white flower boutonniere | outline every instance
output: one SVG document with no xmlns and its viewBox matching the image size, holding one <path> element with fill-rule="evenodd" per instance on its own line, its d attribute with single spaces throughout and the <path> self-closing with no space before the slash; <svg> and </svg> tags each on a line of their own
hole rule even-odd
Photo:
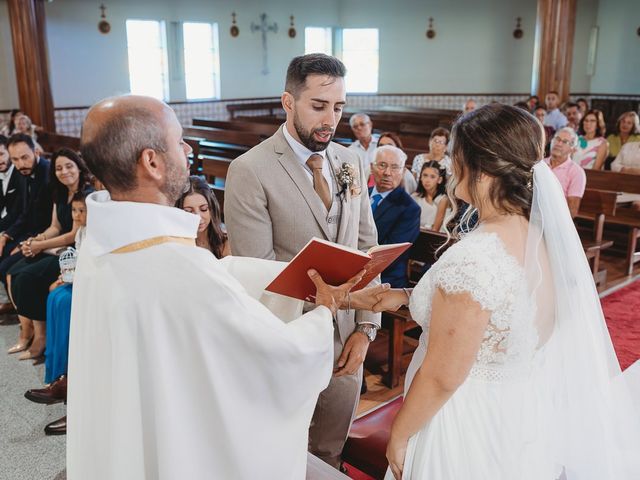
<svg viewBox="0 0 640 480">
<path fill-rule="evenodd" d="M 358 180 L 357 170 L 351 163 L 344 162 L 336 173 L 337 180 L 341 188 L 339 194 L 343 199 L 348 190 L 351 196 L 358 196 L 361 192 L 361 187 Z"/>
</svg>

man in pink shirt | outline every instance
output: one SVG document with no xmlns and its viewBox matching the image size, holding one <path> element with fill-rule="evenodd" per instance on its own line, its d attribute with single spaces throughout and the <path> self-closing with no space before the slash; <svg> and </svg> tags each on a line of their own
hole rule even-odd
<svg viewBox="0 0 640 480">
<path fill-rule="evenodd" d="M 582 167 L 572 161 L 571 155 L 575 150 L 578 140 L 576 132 L 571 127 L 565 127 L 558 130 L 555 134 L 551 142 L 550 157 L 543 160 L 549 165 L 561 184 L 572 218 L 577 215 L 582 197 L 583 197 L 586 185 L 586 175 Z"/>
</svg>

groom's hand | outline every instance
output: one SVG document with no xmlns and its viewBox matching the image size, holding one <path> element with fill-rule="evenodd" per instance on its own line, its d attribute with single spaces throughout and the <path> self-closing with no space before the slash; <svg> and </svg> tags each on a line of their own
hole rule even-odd
<svg viewBox="0 0 640 480">
<path fill-rule="evenodd" d="M 368 337 L 364 333 L 356 331 L 348 338 L 346 342 L 337 364 L 337 369 L 334 375 L 336 377 L 355 374 L 363 363 L 365 359 L 369 344 L 370 343 Z"/>
</svg>

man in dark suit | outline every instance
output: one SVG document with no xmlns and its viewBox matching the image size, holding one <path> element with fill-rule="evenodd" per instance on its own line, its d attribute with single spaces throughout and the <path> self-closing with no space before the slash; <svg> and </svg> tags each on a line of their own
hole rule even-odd
<svg viewBox="0 0 640 480">
<path fill-rule="evenodd" d="M 38 234 L 45 230 L 50 224 L 53 205 L 51 194 L 49 187 L 50 161 L 40 157 L 36 154 L 33 140 L 30 136 L 23 134 L 15 134 L 9 138 L 7 148 L 13 165 L 25 179 L 26 189 L 22 210 L 13 224 L 0 234 L 0 247 L 2 255 L 0 263 L 0 281 L 5 282 L 7 273 L 11 266 L 22 258 L 20 250 L 16 248 L 20 242 Z M 0 313 L 8 313 L 14 309 L 11 303 L 0 304 Z"/>
<path fill-rule="evenodd" d="M 17 219 L 21 213 L 24 207 L 26 188 L 26 180 L 14 166 L 10 159 L 7 147 L 8 138 L 0 135 L 0 233 L 6 231 Z"/>
<path fill-rule="evenodd" d="M 382 245 L 405 242 L 413 243 L 419 235 L 419 229 L 421 209 L 404 189 L 402 183 L 406 154 L 398 148 L 390 145 L 386 145 L 377 149 L 375 159 L 372 165 L 372 169 L 375 185 L 369 189 L 372 209 L 378 233 L 378 243 Z M 382 272 L 381 280 L 395 288 L 408 287 L 407 267 L 409 252 L 407 251 Z"/>
</svg>

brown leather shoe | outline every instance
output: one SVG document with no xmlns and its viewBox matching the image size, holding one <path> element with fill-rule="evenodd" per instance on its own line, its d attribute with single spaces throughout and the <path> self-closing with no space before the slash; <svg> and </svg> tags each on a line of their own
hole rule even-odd
<svg viewBox="0 0 640 480">
<path fill-rule="evenodd" d="M 36 403 L 45 404 L 49 405 L 66 401 L 67 393 L 67 376 L 63 375 L 53 382 L 44 388 L 40 389 L 32 389 L 27 391 L 24 395 L 27 399 Z"/>
<path fill-rule="evenodd" d="M 61 418 L 46 425 L 44 429 L 45 435 L 65 435 L 67 426 L 66 415 Z"/>
<path fill-rule="evenodd" d="M 4 304 L 0 304 L 0 314 L 5 314 L 16 313 L 16 311 L 12 303 L 2 303 Z"/>
</svg>

